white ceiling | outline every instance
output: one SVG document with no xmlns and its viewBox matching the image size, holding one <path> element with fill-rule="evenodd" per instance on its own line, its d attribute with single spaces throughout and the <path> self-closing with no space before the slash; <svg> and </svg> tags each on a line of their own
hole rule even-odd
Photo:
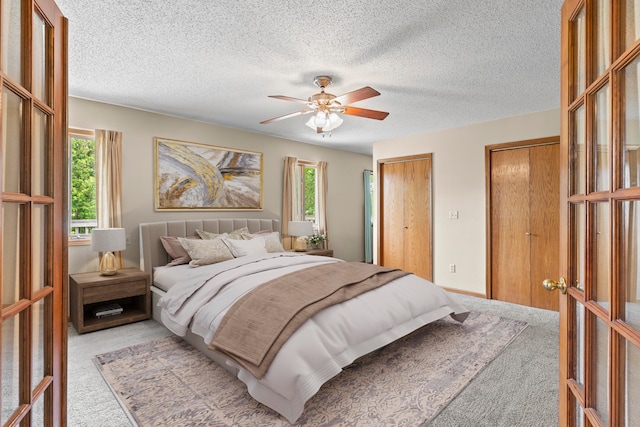
<svg viewBox="0 0 640 427">
<path fill-rule="evenodd" d="M 369 154 L 374 142 L 540 111 L 559 107 L 560 31 L 561 0 L 272 0 L 56 0 L 64 15 L 69 18 L 69 87 L 70 95 L 203 121 L 283 138 Z M 326 91 L 338 95 L 366 86 L 374 87 L 381 95 L 352 105 L 391 113 L 382 121 L 344 115 L 344 124 L 328 137 L 320 136 L 304 125 L 309 116 L 300 116 L 264 125 L 260 121 L 300 110 L 303 105 L 267 97 L 280 94 L 305 99 L 318 91 L 312 80 L 318 75 L 332 75 L 334 82 Z"/>
</svg>

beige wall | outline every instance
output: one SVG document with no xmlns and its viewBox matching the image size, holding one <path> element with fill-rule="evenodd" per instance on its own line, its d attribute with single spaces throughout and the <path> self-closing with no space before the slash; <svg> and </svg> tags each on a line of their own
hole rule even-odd
<svg viewBox="0 0 640 427">
<path fill-rule="evenodd" d="M 486 216 L 485 181 L 485 146 L 508 142 L 560 135 L 560 111 L 556 109 L 526 115 L 376 143 L 373 150 L 374 165 L 380 159 L 433 152 L 434 282 L 440 286 L 484 295 L 486 288 Z M 459 220 L 448 219 L 448 211 L 459 211 Z M 456 264 L 456 273 L 448 273 L 449 264 Z"/>
<path fill-rule="evenodd" d="M 218 218 L 234 216 L 257 218 L 281 218 L 283 168 L 284 156 L 294 156 L 308 161 L 328 161 L 328 223 L 331 245 L 335 256 L 350 261 L 360 261 L 364 259 L 364 243 L 363 221 L 364 201 L 362 185 L 362 170 L 371 168 L 372 160 L 370 156 L 351 153 L 194 121 L 76 98 L 69 98 L 69 126 L 84 129 L 107 129 L 123 131 L 123 222 L 129 242 L 125 255 L 125 266 L 139 266 L 139 248 L 138 223 L 192 218 Z M 260 152 L 264 153 L 264 207 L 263 211 L 241 212 L 158 212 L 154 210 L 154 136 Z M 69 273 L 97 270 L 97 256 L 86 246 L 74 246 L 69 248 Z"/>
</svg>

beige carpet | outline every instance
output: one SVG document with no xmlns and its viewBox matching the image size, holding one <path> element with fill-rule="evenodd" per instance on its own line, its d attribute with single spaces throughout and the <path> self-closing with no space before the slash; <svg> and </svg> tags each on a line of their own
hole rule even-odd
<svg viewBox="0 0 640 427">
<path fill-rule="evenodd" d="M 418 426 L 432 419 L 490 362 L 526 327 L 525 322 L 473 312 L 463 324 L 459 324 L 448 317 L 426 326 L 408 336 L 358 360 L 323 386 L 317 394 L 306 403 L 304 412 L 295 425 L 304 426 L 342 425 L 347 426 L 394 425 Z M 179 338 L 168 337 L 96 356 L 94 361 L 124 408 L 140 426 L 284 426 L 291 425 L 282 416 L 250 398 L 244 384 Z"/>
</svg>

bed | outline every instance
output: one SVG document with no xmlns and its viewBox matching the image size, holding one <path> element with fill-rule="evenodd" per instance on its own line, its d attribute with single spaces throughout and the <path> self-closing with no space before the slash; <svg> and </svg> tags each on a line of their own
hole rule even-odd
<svg viewBox="0 0 640 427">
<path fill-rule="evenodd" d="M 140 268 L 152 275 L 152 314 L 154 318 L 246 383 L 249 394 L 258 401 L 273 409 L 292 423 L 303 413 L 305 402 L 316 393 L 322 385 L 358 358 L 440 318 L 451 316 L 462 323 L 469 312 L 454 297 L 433 284 L 412 274 L 387 271 L 380 274 L 395 274 L 389 283 L 375 287 L 348 300 L 331 305 L 313 314 L 295 330 L 261 373 L 239 363 L 237 358 L 211 349 L 210 345 L 226 320 L 224 316 L 240 298 L 246 298 L 251 289 L 264 287 L 263 282 L 273 283 L 277 280 L 338 268 L 350 271 L 364 268 L 363 263 L 347 263 L 338 259 L 277 250 L 264 253 L 254 253 L 195 268 L 187 264 L 168 266 L 172 259 L 163 246 L 162 239 L 171 238 L 193 238 L 200 233 L 224 236 L 244 228 L 245 240 L 255 236 L 255 242 L 242 242 L 243 246 L 267 241 L 259 235 L 280 233 L 280 222 L 274 219 L 205 219 L 146 223 L 140 224 Z"/>
</svg>

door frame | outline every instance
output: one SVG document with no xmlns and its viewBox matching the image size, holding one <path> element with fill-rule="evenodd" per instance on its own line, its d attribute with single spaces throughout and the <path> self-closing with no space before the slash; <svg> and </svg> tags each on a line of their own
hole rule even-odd
<svg viewBox="0 0 640 427">
<path fill-rule="evenodd" d="M 486 210 L 485 214 L 486 220 L 486 275 L 485 293 L 487 299 L 493 299 L 492 274 L 492 266 L 493 262 L 492 247 L 491 212 L 492 207 L 491 200 L 492 200 L 491 185 L 491 156 L 492 152 L 530 147 L 556 144 L 560 144 L 560 135 L 556 136 L 495 144 L 485 146 L 485 182 Z"/>
</svg>

